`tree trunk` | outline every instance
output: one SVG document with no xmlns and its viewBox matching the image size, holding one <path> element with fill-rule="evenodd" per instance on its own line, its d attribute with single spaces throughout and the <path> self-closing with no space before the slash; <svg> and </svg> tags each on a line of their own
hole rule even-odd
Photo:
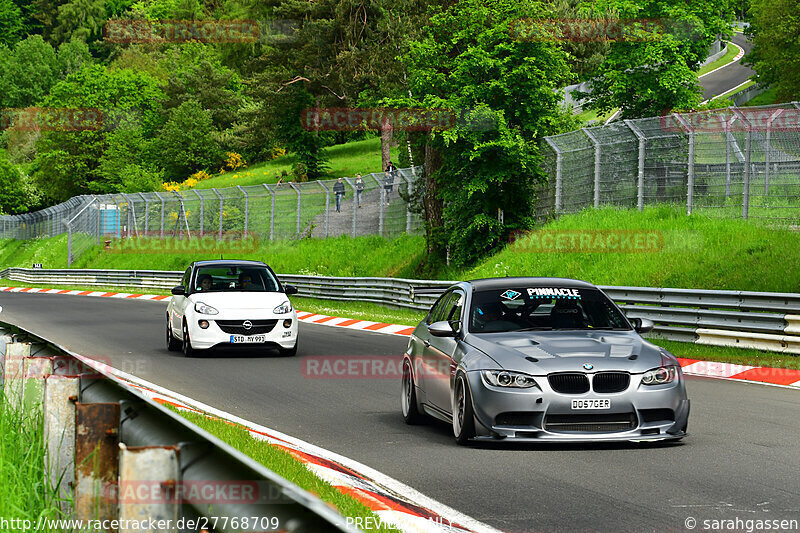
<svg viewBox="0 0 800 533">
<path fill-rule="evenodd" d="M 390 152 L 390 147 L 393 137 L 393 126 L 387 116 L 384 120 L 381 129 L 381 146 L 382 166 L 382 170 L 386 169 L 391 159 Z"/>
<path fill-rule="evenodd" d="M 440 152 L 428 142 L 425 148 L 425 162 L 424 166 L 425 176 L 425 190 L 423 201 L 425 220 L 426 238 L 427 250 L 430 257 L 443 251 L 441 245 L 437 242 L 443 228 L 442 215 L 443 207 L 441 199 L 438 196 L 438 184 L 433 176 L 442 167 L 442 161 Z"/>
</svg>

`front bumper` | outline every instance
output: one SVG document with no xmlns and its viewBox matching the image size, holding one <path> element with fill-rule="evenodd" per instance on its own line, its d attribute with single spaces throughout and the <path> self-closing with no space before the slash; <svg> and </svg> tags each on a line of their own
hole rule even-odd
<svg viewBox="0 0 800 533">
<path fill-rule="evenodd" d="M 473 402 L 478 440 L 493 440 L 581 442 L 639 441 L 677 439 L 685 437 L 690 407 L 681 373 L 673 383 L 656 386 L 641 385 L 641 375 L 632 375 L 628 388 L 624 392 L 603 394 L 591 392 L 580 394 L 562 394 L 551 390 L 546 377 L 535 377 L 539 388 L 525 389 L 504 389 L 487 385 L 477 371 L 467 373 Z M 611 409 L 583 410 L 572 410 L 572 399 L 610 399 Z"/>
<path fill-rule="evenodd" d="M 238 349 L 272 347 L 287 349 L 294 347 L 297 341 L 298 333 L 298 321 L 295 312 L 283 315 L 248 313 L 244 310 L 235 314 L 215 315 L 202 315 L 195 313 L 187 317 L 187 322 L 191 344 L 194 349 L 231 348 Z M 263 333 L 256 333 L 265 335 L 265 343 L 231 343 L 231 336 L 235 334 L 242 334 L 253 335 L 250 333 L 223 331 L 217 321 L 243 322 L 245 320 L 250 320 L 254 322 L 258 320 L 277 320 L 276 324 L 270 331 Z M 210 325 L 205 329 L 201 328 L 199 322 L 203 320 L 208 321 Z M 291 324 L 288 328 L 284 326 L 284 320 L 291 320 Z"/>
</svg>

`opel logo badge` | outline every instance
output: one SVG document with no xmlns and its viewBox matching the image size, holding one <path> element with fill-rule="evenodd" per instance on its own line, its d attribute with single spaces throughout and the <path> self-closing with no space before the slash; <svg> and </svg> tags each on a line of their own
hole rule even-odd
<svg viewBox="0 0 800 533">
<path fill-rule="evenodd" d="M 246 330 L 250 330 L 251 329 L 253 325 L 251 321 L 250 320 L 246 320 L 242 323 L 242 327 Z"/>
<path fill-rule="evenodd" d="M 585 370 L 591 370 L 595 367 L 593 365 L 589 363 L 586 363 L 582 365 Z"/>
</svg>

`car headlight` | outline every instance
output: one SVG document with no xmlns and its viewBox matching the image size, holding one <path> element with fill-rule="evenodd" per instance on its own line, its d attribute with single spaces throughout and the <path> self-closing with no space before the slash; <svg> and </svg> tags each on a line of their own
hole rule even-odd
<svg viewBox="0 0 800 533">
<path fill-rule="evenodd" d="M 666 366 L 650 370 L 644 373 L 642 379 L 642 383 L 645 385 L 659 385 L 669 383 L 675 380 L 677 373 L 676 367 L 672 366 Z"/>
<path fill-rule="evenodd" d="M 276 314 L 284 314 L 288 313 L 292 311 L 292 307 L 290 302 L 288 300 L 275 307 L 273 311 Z"/>
<path fill-rule="evenodd" d="M 482 372 L 483 379 L 489 384 L 496 387 L 511 388 L 528 388 L 537 387 L 535 380 L 530 375 L 515 372 L 494 370 L 486 370 Z"/>
<path fill-rule="evenodd" d="M 198 301 L 196 302 L 194 307 L 195 311 L 201 314 L 211 315 L 215 315 L 219 313 L 217 309 L 213 307 Z"/>
</svg>

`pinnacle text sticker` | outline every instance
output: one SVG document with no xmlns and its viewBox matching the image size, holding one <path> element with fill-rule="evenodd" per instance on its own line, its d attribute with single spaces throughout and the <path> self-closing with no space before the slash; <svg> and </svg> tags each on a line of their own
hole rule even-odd
<svg viewBox="0 0 800 533">
<path fill-rule="evenodd" d="M 528 288 L 527 291 L 529 297 L 553 297 L 574 298 L 579 299 L 581 297 L 578 289 L 560 288 L 553 288 L 543 287 L 541 288 Z"/>
</svg>

